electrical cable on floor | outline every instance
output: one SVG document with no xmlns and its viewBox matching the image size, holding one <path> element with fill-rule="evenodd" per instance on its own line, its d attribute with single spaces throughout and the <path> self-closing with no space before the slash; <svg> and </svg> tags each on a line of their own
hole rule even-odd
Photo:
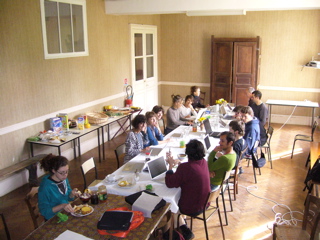
<svg viewBox="0 0 320 240">
<path fill-rule="evenodd" d="M 303 217 L 303 213 L 299 211 L 292 211 L 287 205 L 278 203 L 274 200 L 262 197 L 259 196 L 251 192 L 250 190 L 256 190 L 259 188 L 256 186 L 251 186 L 245 187 L 247 186 L 238 185 L 241 187 L 245 188 L 248 193 L 258 198 L 269 201 L 270 201 L 276 204 L 272 207 L 272 210 L 275 214 L 275 221 L 273 221 L 279 225 L 292 225 L 296 226 L 298 222 L 302 222 L 302 220 L 296 218 L 292 215 L 295 213 L 301 214 Z M 287 212 L 283 214 L 279 212 L 276 212 L 275 208 L 278 207 L 289 210 Z M 284 218 L 288 215 L 290 215 L 290 219 L 288 219 Z M 270 230 L 273 228 L 268 226 L 268 227 Z"/>
<path fill-rule="evenodd" d="M 297 105 L 296 105 L 293 110 L 291 114 L 289 115 L 288 119 L 284 122 L 282 126 L 273 133 L 275 133 L 279 131 L 285 126 L 292 116 L 294 112 L 297 107 Z"/>
</svg>

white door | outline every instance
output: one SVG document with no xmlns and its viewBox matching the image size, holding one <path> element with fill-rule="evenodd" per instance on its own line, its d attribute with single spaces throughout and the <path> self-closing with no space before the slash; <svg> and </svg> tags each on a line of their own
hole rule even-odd
<svg viewBox="0 0 320 240">
<path fill-rule="evenodd" d="M 141 107 L 144 112 L 151 111 L 154 105 L 158 105 L 158 86 L 157 51 L 157 26 L 141 25 L 131 24 L 131 50 L 132 80 L 133 92 L 134 90 L 133 105 L 136 106 Z"/>
</svg>

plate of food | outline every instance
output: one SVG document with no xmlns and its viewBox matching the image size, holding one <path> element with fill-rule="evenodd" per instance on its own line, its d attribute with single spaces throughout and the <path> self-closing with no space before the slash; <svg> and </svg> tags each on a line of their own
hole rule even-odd
<svg viewBox="0 0 320 240">
<path fill-rule="evenodd" d="M 87 204 L 83 204 L 79 205 L 75 205 L 74 208 L 75 211 L 72 213 L 70 214 L 76 217 L 81 217 L 89 215 L 94 211 L 94 208 L 91 206 Z"/>
</svg>

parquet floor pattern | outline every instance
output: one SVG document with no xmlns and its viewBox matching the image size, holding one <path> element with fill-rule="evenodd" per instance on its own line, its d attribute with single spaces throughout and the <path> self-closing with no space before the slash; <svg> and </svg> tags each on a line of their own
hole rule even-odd
<svg viewBox="0 0 320 240">
<path fill-rule="evenodd" d="M 272 209 L 276 203 L 287 205 L 292 211 L 303 211 L 303 205 L 306 195 L 302 190 L 304 186 L 303 182 L 306 175 L 307 169 L 304 165 L 309 152 L 309 143 L 298 141 L 293 159 L 290 158 L 291 151 L 294 137 L 297 133 L 310 134 L 311 128 L 307 126 L 287 125 L 280 130 L 280 124 L 273 124 L 275 131 L 271 141 L 271 145 L 273 164 L 273 169 L 270 169 L 270 163 L 261 169 L 262 175 L 257 175 L 257 184 L 254 183 L 252 164 L 247 168 L 247 162 L 243 162 L 242 165 L 245 172 L 239 177 L 239 193 L 236 201 L 232 201 L 233 205 L 233 212 L 230 212 L 230 206 L 226 195 L 227 202 L 226 202 L 229 225 L 224 227 L 226 239 L 236 240 L 263 239 L 272 239 L 271 234 L 272 223 L 275 219 L 275 214 Z M 0 198 L 0 212 L 4 213 L 12 239 L 19 240 L 27 236 L 33 229 L 31 218 L 24 200 L 25 195 L 29 192 L 29 185 L 25 185 Z M 114 153 L 114 148 L 125 140 L 126 134 L 122 134 L 114 139 L 105 143 L 106 149 L 106 159 L 100 163 L 96 162 L 100 180 L 108 174 L 116 170 L 117 165 Z M 70 161 L 70 170 L 69 179 L 72 187 L 77 187 L 83 190 L 83 182 L 80 170 L 80 165 L 86 160 L 91 157 L 98 159 L 97 149 L 93 149 L 74 160 Z M 208 222 L 208 226 L 210 239 L 222 239 L 221 231 L 219 226 L 217 213 Z M 205 239 L 205 234 L 202 221 L 194 220 L 193 231 L 196 239 Z M 289 211 L 276 206 L 275 211 L 284 213 Z M 320 133 L 316 129 L 315 136 L 315 141 L 320 141 Z M 303 219 L 301 214 L 294 213 L 295 218 Z M 225 224 L 223 209 L 222 214 L 223 223 Z M 222 204 L 220 200 L 220 206 L 222 209 Z M 298 221 L 298 225 L 302 224 Z"/>
</svg>

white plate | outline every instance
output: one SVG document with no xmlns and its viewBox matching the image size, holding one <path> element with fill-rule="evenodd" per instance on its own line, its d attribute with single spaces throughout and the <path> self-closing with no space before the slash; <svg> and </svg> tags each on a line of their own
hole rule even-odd
<svg viewBox="0 0 320 240">
<path fill-rule="evenodd" d="M 133 184 L 125 186 L 120 186 L 117 184 L 116 186 L 121 189 L 129 189 L 133 187 L 134 186 L 136 185 L 134 184 Z"/>
<path fill-rule="evenodd" d="M 116 177 L 116 179 L 112 181 L 110 181 L 106 178 L 105 177 L 104 181 L 107 185 L 111 185 L 117 183 L 117 182 L 122 180 L 123 178 L 122 174 L 121 176 Z"/>
<path fill-rule="evenodd" d="M 93 213 L 94 209 L 92 206 L 88 205 L 89 209 L 90 207 L 92 211 L 86 214 L 76 213 L 72 213 L 71 211 L 71 215 L 75 216 L 76 217 L 83 217 L 89 215 Z"/>
</svg>

